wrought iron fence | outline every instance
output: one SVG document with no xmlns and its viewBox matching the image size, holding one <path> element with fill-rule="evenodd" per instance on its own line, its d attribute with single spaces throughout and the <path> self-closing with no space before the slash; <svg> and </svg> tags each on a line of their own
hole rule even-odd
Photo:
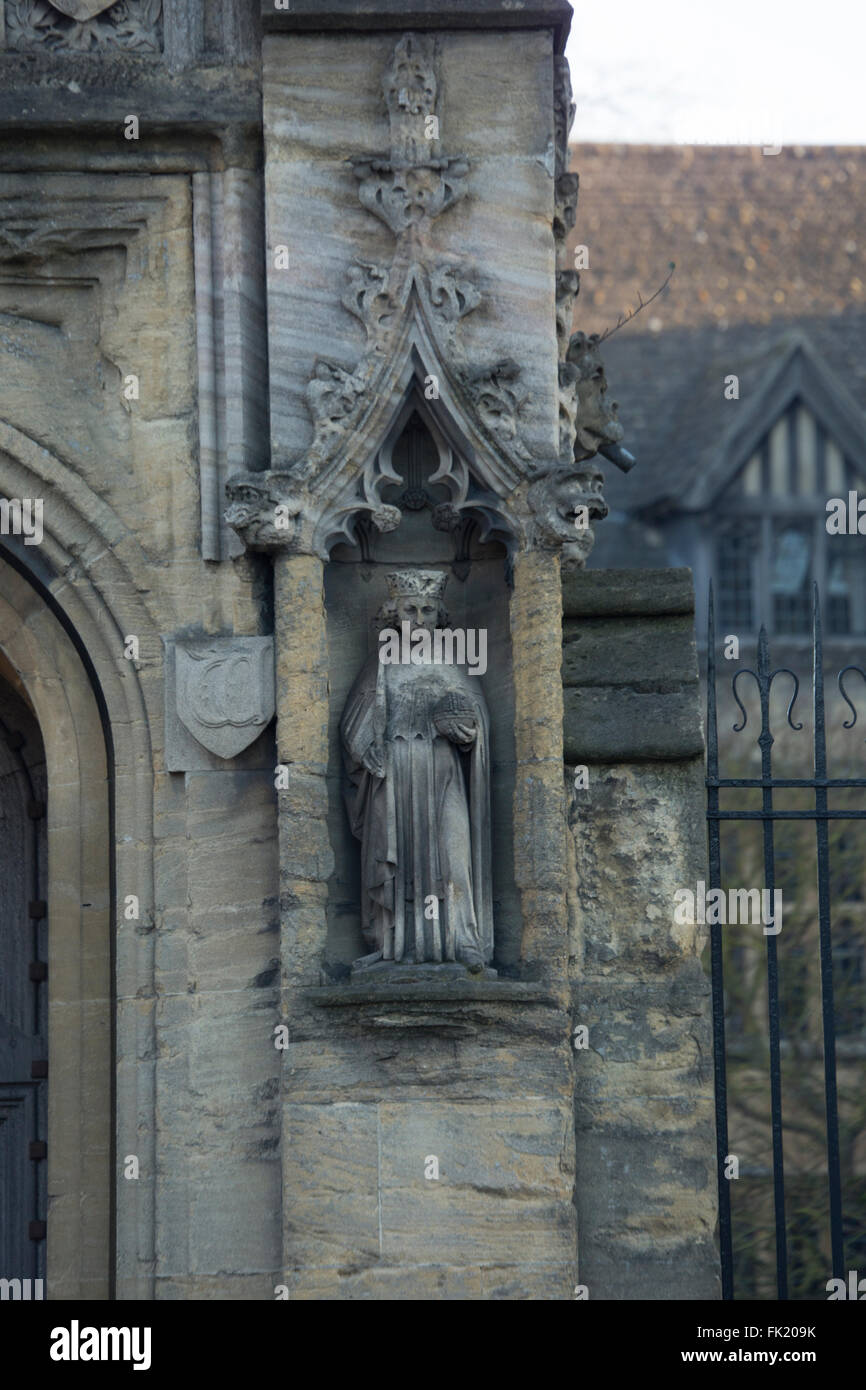
<svg viewBox="0 0 866 1390">
<path fill-rule="evenodd" d="M 866 788 L 866 777 L 828 778 L 823 646 L 818 588 L 813 591 L 812 670 L 812 777 L 782 778 L 773 776 L 773 733 L 771 729 L 771 686 L 778 675 L 790 680 L 791 693 L 785 718 L 793 732 L 804 727 L 795 717 L 801 682 L 789 667 L 772 668 L 767 630 L 759 631 L 756 668 L 739 666 L 732 676 L 730 689 L 741 716 L 732 729 L 740 734 L 750 720 L 741 696 L 746 675 L 754 681 L 760 701 L 760 777 L 720 777 L 716 652 L 712 586 L 709 593 L 707 648 L 707 806 L 710 889 L 721 889 L 721 834 L 723 821 L 753 821 L 761 824 L 764 887 L 772 893 L 776 886 L 775 822 L 787 820 L 814 821 L 825 1113 L 827 1198 L 832 1276 L 844 1279 L 843 1200 L 840 1159 L 833 968 L 832 915 L 829 821 L 866 819 L 866 809 L 833 809 L 828 804 L 828 794 L 843 788 Z M 776 934 L 766 934 L 767 1037 L 777 1297 L 786 1300 L 789 1286 L 788 1227 L 786 1223 L 778 945 Z M 731 1193 L 729 1176 L 728 1092 L 723 961 L 723 927 L 719 922 L 710 925 L 710 938 L 719 1208 L 723 1298 L 735 1297 Z M 761 809 L 720 809 L 720 791 L 749 788 L 760 791 Z M 814 804 L 807 809 L 777 809 L 773 793 L 788 788 L 809 788 Z M 837 673 L 837 688 L 852 714 L 842 724 L 847 730 L 857 722 L 857 713 L 846 686 L 846 678 L 857 672 L 866 681 L 866 670 L 849 664 Z"/>
</svg>

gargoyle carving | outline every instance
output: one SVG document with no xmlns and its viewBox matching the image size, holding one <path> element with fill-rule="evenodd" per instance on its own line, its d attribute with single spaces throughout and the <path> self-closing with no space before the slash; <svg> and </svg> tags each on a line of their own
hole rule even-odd
<svg viewBox="0 0 866 1390">
<path fill-rule="evenodd" d="M 303 501 L 293 490 L 294 484 L 287 474 L 275 472 L 257 472 L 235 475 L 226 482 L 226 491 L 229 501 L 225 514 L 226 523 L 232 526 L 250 550 L 267 551 L 291 548 L 291 541 L 297 536 Z"/>
<path fill-rule="evenodd" d="M 623 428 L 617 419 L 618 403 L 607 399 L 607 379 L 598 346 L 600 335 L 577 332 L 570 339 L 566 359 L 577 371 L 575 386 L 577 395 L 576 432 L 574 447 L 574 461 L 587 459 L 604 450 L 606 446 L 619 445 L 624 433 Z"/>
<path fill-rule="evenodd" d="M 249 550 L 266 552 L 280 550 L 317 554 L 326 559 L 334 542 L 340 538 L 353 543 L 357 540 L 354 528 L 359 518 L 364 518 L 381 532 L 395 530 L 403 518 L 400 509 L 383 501 L 379 493 L 384 484 L 399 482 L 398 475 L 380 468 L 377 462 L 366 469 L 359 484 L 353 483 L 325 508 L 305 489 L 299 488 L 297 479 L 277 470 L 234 475 L 225 483 L 229 504 L 225 513 L 226 520 L 240 536 Z"/>
<path fill-rule="evenodd" d="M 541 547 L 551 549 L 562 548 L 563 559 L 583 566 L 594 544 L 591 522 L 606 517 L 608 509 L 603 497 L 603 475 L 597 466 L 589 461 L 553 468 L 530 486 L 527 500 L 535 519 L 534 538 Z"/>
</svg>

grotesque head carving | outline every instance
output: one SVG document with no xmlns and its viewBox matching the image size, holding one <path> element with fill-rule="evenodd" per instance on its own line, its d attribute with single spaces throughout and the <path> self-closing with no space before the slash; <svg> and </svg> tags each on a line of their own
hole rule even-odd
<svg viewBox="0 0 866 1390">
<path fill-rule="evenodd" d="M 567 352 L 567 361 L 577 368 L 577 393 L 576 436 L 574 448 L 574 460 L 579 461 L 592 457 L 608 445 L 618 444 L 622 440 L 624 431 L 617 418 L 618 402 L 607 400 L 607 384 L 604 367 L 599 350 L 599 336 L 579 332 L 572 335 Z"/>
<path fill-rule="evenodd" d="M 561 548 L 563 560 L 583 565 L 595 542 L 591 522 L 605 518 L 609 510 L 603 496 L 604 476 L 594 462 L 575 462 L 550 470 L 530 487 L 528 501 L 535 518 L 535 535 L 540 544 L 550 548 Z"/>
<path fill-rule="evenodd" d="M 579 190 L 579 175 L 575 173 L 565 173 L 556 178 L 555 191 L 555 206 L 553 228 L 555 238 L 559 241 L 564 241 L 570 229 L 575 225 Z"/>
<path fill-rule="evenodd" d="M 282 475 L 270 473 L 261 475 L 249 474 L 236 475 L 227 481 L 225 490 L 230 503 L 225 512 L 225 520 L 238 534 L 249 549 L 269 551 L 285 548 L 297 529 L 303 503 L 290 495 L 288 478 Z"/>
</svg>

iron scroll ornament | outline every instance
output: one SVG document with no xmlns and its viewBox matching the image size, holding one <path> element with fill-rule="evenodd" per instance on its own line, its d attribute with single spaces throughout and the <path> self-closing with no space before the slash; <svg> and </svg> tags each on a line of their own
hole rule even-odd
<svg viewBox="0 0 866 1390">
<path fill-rule="evenodd" d="M 747 712 L 737 691 L 737 681 L 741 676 L 750 675 L 755 679 L 763 703 L 768 702 L 772 683 L 776 676 L 783 674 L 790 675 L 794 683 L 794 689 L 786 713 L 787 722 L 794 732 L 802 729 L 802 723 L 795 723 L 792 718 L 793 709 L 799 693 L 799 679 L 794 671 L 789 668 L 778 668 L 771 672 L 769 668 L 769 642 L 766 627 L 762 626 L 759 633 L 758 654 L 758 671 L 748 668 L 742 668 L 736 672 L 732 678 L 732 694 L 742 716 L 742 723 L 732 725 L 733 732 L 743 732 L 747 722 Z M 768 718 L 766 722 L 766 733 L 772 742 Z M 762 737 L 765 732 L 762 727 Z"/>
<path fill-rule="evenodd" d="M 853 703 L 846 692 L 844 685 L 844 676 L 851 671 L 859 673 L 866 683 L 866 672 L 860 667 L 856 665 L 848 665 L 840 671 L 837 678 L 837 682 L 840 693 L 851 711 L 852 715 L 852 719 L 843 721 L 843 728 L 848 729 L 853 728 L 857 721 L 857 712 Z"/>
</svg>

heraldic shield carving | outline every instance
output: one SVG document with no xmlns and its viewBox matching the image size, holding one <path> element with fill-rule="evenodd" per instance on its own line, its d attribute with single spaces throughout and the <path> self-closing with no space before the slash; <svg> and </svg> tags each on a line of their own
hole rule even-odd
<svg viewBox="0 0 866 1390">
<path fill-rule="evenodd" d="M 228 759 L 236 756 L 256 740 L 275 713 L 273 640 L 269 637 L 230 637 L 178 643 L 176 649 L 176 705 L 178 717 L 198 742 L 215 755 Z"/>
<path fill-rule="evenodd" d="M 116 0 L 51 0 L 52 7 L 70 18 L 83 23 L 115 5 Z"/>
</svg>

